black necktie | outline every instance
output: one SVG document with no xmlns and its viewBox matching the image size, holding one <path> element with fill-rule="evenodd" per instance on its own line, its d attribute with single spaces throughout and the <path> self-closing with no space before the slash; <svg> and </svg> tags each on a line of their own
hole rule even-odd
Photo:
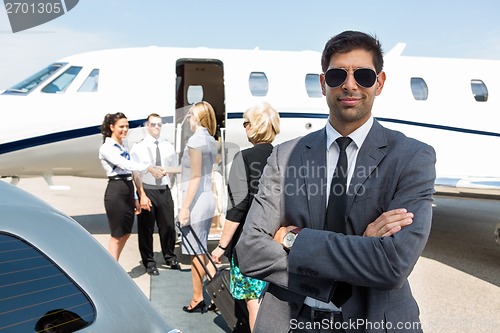
<svg viewBox="0 0 500 333">
<path fill-rule="evenodd" d="M 161 166 L 161 158 L 159 146 L 159 142 L 157 141 L 155 141 L 156 149 L 156 161 L 155 165 L 157 166 Z M 162 181 L 161 179 L 156 179 L 156 183 L 157 185 L 161 185 Z"/>
<path fill-rule="evenodd" d="M 348 164 L 346 150 L 347 146 L 352 142 L 352 139 L 348 137 L 339 137 L 336 141 L 340 148 L 340 152 L 337 164 L 332 178 L 326 216 L 325 230 L 346 234 L 346 223 L 345 218 L 347 195 L 347 182 Z M 340 307 L 351 297 L 351 285 L 344 282 L 338 282 L 331 301 L 338 307 Z"/>
</svg>

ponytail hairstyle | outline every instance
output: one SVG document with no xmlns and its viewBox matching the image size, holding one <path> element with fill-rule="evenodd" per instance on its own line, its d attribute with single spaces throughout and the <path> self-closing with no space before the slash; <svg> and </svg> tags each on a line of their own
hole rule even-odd
<svg viewBox="0 0 500 333">
<path fill-rule="evenodd" d="M 205 101 L 195 103 L 190 109 L 190 112 L 195 118 L 202 127 L 206 128 L 211 135 L 214 136 L 216 132 L 216 121 L 215 112 L 212 106 Z"/>
<path fill-rule="evenodd" d="M 106 137 L 111 137 L 112 133 L 110 126 L 115 124 L 119 119 L 125 119 L 127 118 L 124 113 L 118 112 L 114 114 L 107 114 L 105 117 L 103 122 L 101 126 L 101 133 L 103 136 L 103 142 L 104 144 Z"/>
</svg>

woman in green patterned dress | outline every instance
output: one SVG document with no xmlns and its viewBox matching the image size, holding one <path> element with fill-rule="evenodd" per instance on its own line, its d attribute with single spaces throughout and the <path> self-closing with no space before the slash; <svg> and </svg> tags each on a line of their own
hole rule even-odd
<svg viewBox="0 0 500 333">
<path fill-rule="evenodd" d="M 246 301 L 249 314 L 249 323 L 252 331 L 258 311 L 260 297 L 265 287 L 266 282 L 245 276 L 240 273 L 237 257 L 233 250 L 239 238 L 247 214 L 254 196 L 257 192 L 259 181 L 268 158 L 272 151 L 273 147 L 271 143 L 280 131 L 280 121 L 278 112 L 267 103 L 261 103 L 245 111 L 243 124 L 249 141 L 254 147 L 243 150 L 236 155 L 232 164 L 228 184 L 228 208 L 222 234 L 218 246 L 211 253 L 212 257 L 216 263 L 220 263 L 220 258 L 224 253 L 229 258 L 231 266 L 230 277 L 230 291 L 235 299 L 242 299 Z"/>
</svg>

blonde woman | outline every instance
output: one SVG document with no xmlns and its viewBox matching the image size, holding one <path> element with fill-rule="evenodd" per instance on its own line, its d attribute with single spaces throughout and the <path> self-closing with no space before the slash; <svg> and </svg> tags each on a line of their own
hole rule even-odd
<svg viewBox="0 0 500 333">
<path fill-rule="evenodd" d="M 216 123 L 215 112 L 210 104 L 204 101 L 193 104 L 188 113 L 190 128 L 194 133 L 189 139 L 184 150 L 181 166 L 181 179 L 182 203 L 178 216 L 184 235 L 193 246 L 195 252 L 183 241 L 181 253 L 191 255 L 193 293 L 190 303 L 182 309 L 187 312 L 205 312 L 206 306 L 203 297 L 203 281 L 205 272 L 199 261 L 195 257 L 195 253 L 201 258 L 205 266 L 212 270 L 211 275 L 215 274 L 215 269 L 212 265 L 208 265 L 209 259 L 197 242 L 192 232 L 194 231 L 206 250 L 211 223 L 215 208 L 215 202 L 212 187 L 212 169 L 217 153 L 217 148 L 214 136 L 216 129 Z M 193 229 L 187 227 L 189 223 Z"/>
<path fill-rule="evenodd" d="M 266 284 L 265 282 L 242 275 L 239 270 L 237 257 L 233 249 L 240 236 L 243 225 L 254 196 L 258 190 L 259 180 L 273 148 L 272 142 L 280 131 L 280 120 L 278 112 L 268 103 L 261 103 L 245 111 L 243 116 L 244 120 L 243 125 L 248 139 L 254 146 L 243 151 L 235 156 L 230 173 L 228 187 L 229 200 L 226 220 L 218 247 L 211 252 L 214 262 L 220 263 L 220 257 L 226 252 L 231 263 L 230 280 L 230 289 L 234 298 L 245 300 L 248 308 L 250 329 L 253 329 L 259 306 L 259 299 Z"/>
</svg>

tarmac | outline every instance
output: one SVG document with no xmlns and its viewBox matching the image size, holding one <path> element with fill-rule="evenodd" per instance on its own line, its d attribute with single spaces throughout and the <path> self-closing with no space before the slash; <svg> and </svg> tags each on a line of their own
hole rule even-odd
<svg viewBox="0 0 500 333">
<path fill-rule="evenodd" d="M 185 333 L 196 332 L 216 333 L 221 332 L 231 332 L 224 320 L 219 312 L 207 312 L 202 315 L 198 312 L 194 313 L 187 313 L 182 310 L 182 307 L 189 304 L 192 290 L 189 257 L 180 254 L 178 244 L 176 247 L 176 252 L 180 260 L 181 270 L 173 270 L 166 266 L 161 254 L 159 240 L 156 233 L 154 237 L 154 247 L 159 250 L 155 253 L 155 257 L 160 275 L 156 276 L 149 276 L 146 272 L 141 263 L 141 259 L 137 247 L 137 234 L 135 233 L 130 237 L 120 258 L 119 262 L 139 287 L 151 301 L 153 305 L 164 317 L 170 324 Z M 102 235 L 93 235 L 105 247 L 110 236 L 100 234 Z M 210 305 L 210 297 L 205 293 L 205 302 Z M 210 244 L 212 249 L 215 244 Z"/>
<path fill-rule="evenodd" d="M 476 241 L 472 234 L 461 235 L 460 243 L 472 242 L 479 253 L 470 264 L 463 261 L 459 250 L 450 250 L 451 245 L 447 243 L 447 249 L 453 254 L 445 253 L 435 246 L 443 242 L 439 235 L 439 227 L 449 222 L 452 227 L 447 226 L 442 235 L 449 234 L 458 225 L 457 220 L 480 222 L 476 213 L 474 217 L 465 216 L 471 207 L 451 202 L 439 202 L 435 214 L 430 240 L 409 278 L 412 289 L 421 311 L 421 321 L 425 333 L 453 333 L 500 332 L 500 288 L 499 267 L 500 249 L 495 248 L 492 229 L 491 236 L 492 242 L 490 247 L 489 236 Z M 209 312 L 204 314 L 182 312 L 182 306 L 187 305 L 191 296 L 191 276 L 188 258 L 180 256 L 182 270 L 172 270 L 162 264 L 158 237 L 155 233 L 155 255 L 158 259 L 160 276 L 149 276 L 141 265 L 137 242 L 137 236 L 134 232 L 124 248 L 119 263 L 167 321 L 184 333 L 195 332 L 230 332 L 220 313 Z M 109 239 L 108 228 L 103 203 L 103 198 L 106 180 L 71 177 L 54 177 L 54 185 L 69 186 L 68 190 L 55 191 L 50 189 L 42 178 L 22 179 L 17 186 L 34 194 L 79 222 L 105 247 Z M 487 207 L 492 211 L 489 216 L 480 216 L 489 231 L 489 224 L 497 223 L 500 210 L 497 204 Z M 488 261 L 480 266 L 473 266 L 483 258 Z"/>
</svg>

